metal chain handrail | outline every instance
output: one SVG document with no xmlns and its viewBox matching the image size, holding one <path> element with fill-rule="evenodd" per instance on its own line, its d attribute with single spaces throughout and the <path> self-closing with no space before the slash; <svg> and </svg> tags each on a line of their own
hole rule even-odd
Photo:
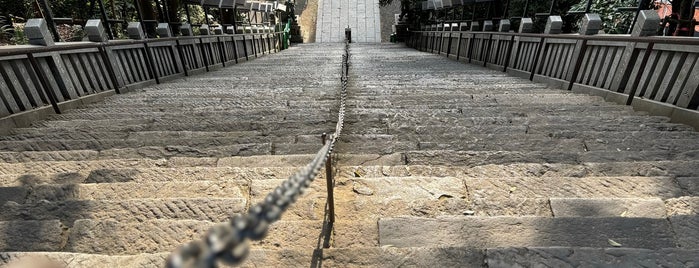
<svg viewBox="0 0 699 268">
<path fill-rule="evenodd" d="M 179 248 L 168 257 L 167 268 L 217 267 L 219 261 L 229 265 L 239 264 L 246 258 L 249 252 L 249 240 L 262 240 L 266 235 L 270 224 L 280 219 L 281 215 L 290 205 L 294 203 L 302 192 L 310 186 L 320 170 L 330 158 L 336 142 L 340 136 L 344 126 L 344 121 L 348 79 L 349 61 L 349 43 L 345 41 L 345 49 L 342 59 L 342 65 L 340 103 L 335 133 L 330 135 L 329 140 L 316 154 L 313 160 L 306 166 L 290 177 L 273 191 L 267 195 L 263 201 L 250 208 L 246 215 L 235 215 L 229 222 L 219 224 L 209 229 L 203 239 L 191 242 Z"/>
</svg>

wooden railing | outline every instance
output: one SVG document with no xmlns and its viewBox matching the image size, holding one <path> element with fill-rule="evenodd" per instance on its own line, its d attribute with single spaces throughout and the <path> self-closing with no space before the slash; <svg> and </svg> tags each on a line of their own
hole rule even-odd
<svg viewBox="0 0 699 268">
<path fill-rule="evenodd" d="M 628 35 L 531 34 L 527 33 L 451 31 L 418 31 L 412 33 L 407 45 L 419 50 L 446 55 L 451 58 L 500 70 L 565 89 L 599 95 L 610 101 L 632 105 L 637 109 L 671 117 L 673 121 L 690 124 L 699 130 L 699 39 L 680 37 L 632 37 Z"/>
<path fill-rule="evenodd" d="M 266 33 L 223 35 L 209 35 L 165 38 L 142 40 L 119 40 L 100 43 L 92 42 L 59 43 L 53 46 L 12 46 L 0 47 L 0 119 L 25 112 L 52 106 L 55 113 L 60 113 L 63 103 L 99 93 L 111 91 L 118 93 L 124 89 L 148 83 L 159 83 L 164 79 L 168 79 L 203 71 L 254 58 L 281 50 L 282 32 Z M 0 122 L 0 128 L 7 128 L 6 123 Z"/>
</svg>

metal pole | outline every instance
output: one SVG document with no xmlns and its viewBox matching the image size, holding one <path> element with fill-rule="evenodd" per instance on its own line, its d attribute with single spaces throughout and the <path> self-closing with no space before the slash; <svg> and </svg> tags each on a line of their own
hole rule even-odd
<svg viewBox="0 0 699 268">
<path fill-rule="evenodd" d="M 106 28 L 109 40 L 110 40 L 114 39 L 110 23 L 104 5 L 104 0 L 99 0 L 99 4 L 103 22 Z"/>
<path fill-rule="evenodd" d="M 155 0 L 156 10 L 157 8 L 158 15 L 160 22 L 165 21 L 165 17 L 163 13 L 163 8 L 161 7 L 160 0 Z"/>
<path fill-rule="evenodd" d="M 554 5 L 555 7 L 556 0 L 552 0 L 551 3 L 550 8 L 549 15 L 553 15 Z"/>
<path fill-rule="evenodd" d="M 640 12 L 644 6 L 647 6 L 647 0 L 640 0 L 639 3 L 639 5 L 636 11 L 636 13 L 629 28 L 627 32 L 629 34 L 631 33 L 637 20 L 639 15 L 640 15 Z"/>
<path fill-rule="evenodd" d="M 189 4 L 185 4 L 185 9 L 187 20 L 187 21 L 191 26 L 191 17 L 190 13 Z"/>
<path fill-rule="evenodd" d="M 505 9 L 503 13 L 503 18 L 508 18 L 509 12 L 510 0 L 506 0 Z"/>
<path fill-rule="evenodd" d="M 522 18 L 526 18 L 527 16 L 528 9 L 529 5 L 529 0 L 526 0 L 525 3 L 523 11 Z"/>
<path fill-rule="evenodd" d="M 592 0 L 587 0 L 586 8 L 585 9 L 585 13 L 590 13 L 591 8 Z"/>
<path fill-rule="evenodd" d="M 208 17 L 209 9 L 208 7 L 204 7 L 204 11 L 205 19 L 207 25 L 210 25 L 210 22 Z"/>
<path fill-rule="evenodd" d="M 40 5 L 43 10 L 42 14 L 43 14 L 45 20 L 46 20 L 48 28 L 52 31 L 54 42 L 59 42 L 60 41 L 60 37 L 57 31 L 53 16 L 52 11 L 49 4 L 48 5 L 47 0 L 39 0 Z"/>
<path fill-rule="evenodd" d="M 330 224 L 335 223 L 334 200 L 334 186 L 332 170 L 332 159 L 331 155 L 329 155 L 325 165 L 326 173 L 326 184 L 328 197 L 327 201 L 328 205 L 328 220 Z M 323 146 L 327 141 L 327 134 L 323 132 L 322 137 Z"/>
<path fill-rule="evenodd" d="M 146 29 L 143 18 L 143 14 L 142 8 L 139 1 L 138 0 L 134 0 L 134 4 L 136 8 L 138 18 L 141 25 L 142 30 L 146 31 Z"/>
</svg>

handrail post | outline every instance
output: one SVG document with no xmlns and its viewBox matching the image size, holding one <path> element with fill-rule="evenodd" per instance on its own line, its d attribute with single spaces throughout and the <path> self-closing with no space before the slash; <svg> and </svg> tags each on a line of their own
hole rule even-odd
<svg viewBox="0 0 699 268">
<path fill-rule="evenodd" d="M 178 38 L 175 40 L 176 44 L 176 48 L 178 51 L 178 52 L 183 69 L 183 72 L 185 76 L 189 76 L 188 65 L 186 61 L 186 59 L 184 55 L 179 38 Z"/>
<path fill-rule="evenodd" d="M 509 65 L 512 52 L 514 45 L 515 39 L 515 35 L 512 35 L 510 39 L 509 45 L 508 48 L 503 69 L 503 72 L 507 72 L 508 65 Z"/>
<path fill-rule="evenodd" d="M 98 47 L 98 49 L 99 53 L 102 58 L 111 81 L 114 87 L 116 95 L 117 94 L 121 94 L 119 87 L 119 84 L 116 76 L 115 71 L 113 68 L 111 60 L 107 54 L 104 44 L 104 43 L 102 45 Z"/>
<path fill-rule="evenodd" d="M 160 84 L 160 80 L 155 66 L 155 62 L 151 53 L 150 49 L 148 45 L 148 41 L 147 40 L 143 40 L 144 49 L 146 54 L 147 60 L 146 60 L 148 67 L 147 65 L 148 70 L 152 75 L 155 80 L 156 84 Z"/>
<path fill-rule="evenodd" d="M 581 69 L 583 59 L 586 52 L 587 46 L 587 39 L 583 39 L 582 41 L 581 39 L 581 45 L 578 56 L 577 56 L 571 77 L 571 79 L 567 88 L 568 91 L 571 91 L 573 87 L 576 80 L 578 79 L 579 75 L 580 67 Z"/>
<path fill-rule="evenodd" d="M 44 92 L 47 96 L 53 109 L 56 114 L 62 114 L 57 104 L 57 99 L 53 91 L 49 88 L 50 86 L 47 80 L 46 75 L 39 66 L 38 62 L 32 53 L 28 53 L 27 56 L 33 69 L 37 76 L 41 85 L 44 90 Z"/>
<path fill-rule="evenodd" d="M 200 45 L 200 51 L 202 56 L 203 62 L 205 66 L 206 72 L 209 72 L 209 65 L 206 53 L 206 50 L 204 46 L 203 38 L 201 37 L 199 37 Z"/>
<path fill-rule="evenodd" d="M 328 195 L 327 199 L 328 209 L 328 221 L 331 225 L 335 222 L 334 201 L 334 181 L 332 171 L 332 154 L 329 154 L 325 164 L 326 176 L 327 195 Z M 327 134 L 323 133 L 321 138 L 324 146 L 327 141 Z"/>
<path fill-rule="evenodd" d="M 653 51 L 654 46 L 654 42 L 649 42 L 646 49 L 640 64 L 639 67 L 640 68 L 635 77 L 628 96 L 626 103 L 626 105 L 631 105 L 636 93 L 637 89 L 637 88 L 642 77 L 646 66 L 650 56 Z"/>
<path fill-rule="evenodd" d="M 533 79 L 537 71 L 538 64 L 537 63 L 539 62 L 539 58 L 541 55 L 541 53 L 544 48 L 543 48 L 545 45 L 545 38 L 543 37 L 542 36 L 537 49 L 537 53 L 535 55 L 534 60 L 532 64 L 531 71 L 529 79 L 531 81 L 533 81 Z"/>
</svg>

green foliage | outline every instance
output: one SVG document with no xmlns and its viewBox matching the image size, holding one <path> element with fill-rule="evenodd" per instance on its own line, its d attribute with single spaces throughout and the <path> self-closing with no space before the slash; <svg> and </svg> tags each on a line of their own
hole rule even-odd
<svg viewBox="0 0 699 268">
<path fill-rule="evenodd" d="M 621 12 L 617 11 L 617 8 L 624 7 L 633 7 L 638 5 L 637 0 L 592 0 L 591 12 L 599 14 L 603 22 L 602 29 L 605 33 L 612 34 L 626 34 L 632 22 L 636 12 Z M 572 10 L 578 11 L 582 11 L 585 9 L 586 1 L 582 1 L 574 6 L 573 6 Z"/>
</svg>

